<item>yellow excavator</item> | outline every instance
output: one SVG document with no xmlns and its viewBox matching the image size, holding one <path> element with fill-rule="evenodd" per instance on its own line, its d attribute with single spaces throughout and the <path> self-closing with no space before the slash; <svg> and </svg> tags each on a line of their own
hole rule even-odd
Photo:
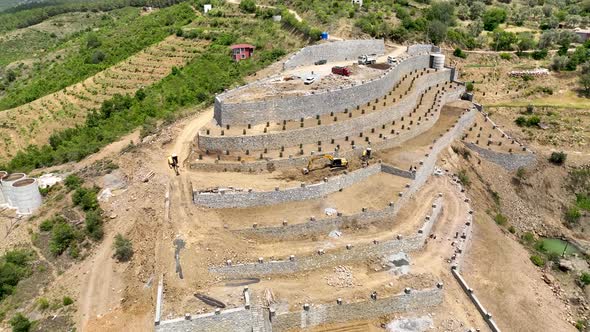
<svg viewBox="0 0 590 332">
<path fill-rule="evenodd" d="M 303 169 L 303 174 L 309 174 L 309 172 L 314 170 L 313 165 L 316 160 L 324 159 L 328 159 L 331 163 L 322 165 L 322 167 L 316 169 L 321 169 L 326 167 L 330 167 L 332 169 L 340 169 L 348 167 L 348 160 L 344 158 L 338 158 L 333 156 L 329 154 L 325 154 L 323 155 L 318 155 L 312 156 L 309 160 L 307 167 Z"/>
</svg>

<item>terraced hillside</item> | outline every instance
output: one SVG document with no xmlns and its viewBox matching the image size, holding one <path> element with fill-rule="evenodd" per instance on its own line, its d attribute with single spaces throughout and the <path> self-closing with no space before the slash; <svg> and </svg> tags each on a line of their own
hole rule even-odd
<svg viewBox="0 0 590 332">
<path fill-rule="evenodd" d="M 131 57 L 124 61 L 81 82 L 27 104 L 0 113 L 0 146 L 2 150 L 0 158 L 8 158 L 13 156 L 20 150 L 31 144 L 46 144 L 51 134 L 55 131 L 74 126 L 83 122 L 89 111 L 100 107 L 103 101 L 110 99 L 117 94 L 133 94 L 138 90 L 160 80 L 166 76 L 176 67 L 181 67 L 197 55 L 207 43 L 196 40 L 189 40 L 174 36 L 170 36 L 163 41 Z"/>
</svg>

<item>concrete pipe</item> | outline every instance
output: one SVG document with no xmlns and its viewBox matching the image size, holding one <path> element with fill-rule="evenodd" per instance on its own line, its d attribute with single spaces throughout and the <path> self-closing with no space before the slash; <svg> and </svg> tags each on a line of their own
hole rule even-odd
<svg viewBox="0 0 590 332">
<path fill-rule="evenodd" d="M 4 207 L 8 206 L 8 202 L 2 190 L 1 184 L 0 186 L 0 207 Z M 9 175 L 8 174 L 8 173 L 4 171 L 0 171 L 0 181 Z"/>
<path fill-rule="evenodd" d="M 0 182 L 2 187 L 2 191 L 8 206 L 12 208 L 16 208 L 15 197 L 14 199 L 13 193 L 12 184 L 17 181 L 25 178 L 27 174 L 21 173 L 13 173 L 2 178 Z"/>
<path fill-rule="evenodd" d="M 15 200 L 15 206 L 18 214 L 30 214 L 40 207 L 42 203 L 42 198 L 39 189 L 37 179 L 27 178 L 25 179 L 21 179 L 12 183 L 12 194 Z"/>
</svg>

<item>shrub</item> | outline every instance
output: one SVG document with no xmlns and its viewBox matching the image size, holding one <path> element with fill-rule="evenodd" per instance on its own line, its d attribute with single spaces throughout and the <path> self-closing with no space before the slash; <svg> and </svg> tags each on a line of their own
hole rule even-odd
<svg viewBox="0 0 590 332">
<path fill-rule="evenodd" d="M 239 5 L 239 8 L 243 11 L 247 13 L 254 13 L 256 10 L 256 2 L 253 0 L 242 0 Z"/>
<path fill-rule="evenodd" d="M 590 196 L 589 196 L 585 194 L 576 194 L 576 206 L 581 209 L 588 211 L 590 211 Z"/>
<path fill-rule="evenodd" d="M 584 331 L 584 330 L 586 327 L 586 321 L 582 320 L 577 320 L 575 326 L 578 331 Z"/>
<path fill-rule="evenodd" d="M 133 250 L 131 241 L 120 234 L 117 234 L 115 237 L 114 247 L 115 251 L 115 256 L 118 261 L 127 261 L 131 258 L 133 254 Z"/>
<path fill-rule="evenodd" d="M 541 60 L 546 58 L 548 54 L 548 50 L 546 49 L 542 49 L 538 50 L 535 50 L 532 54 L 532 58 L 535 60 Z"/>
<path fill-rule="evenodd" d="M 29 263 L 31 259 L 31 252 L 24 250 L 13 250 L 7 252 L 0 260 L 0 299 L 1 301 L 4 297 L 13 293 L 14 289 L 19 282 L 30 274 Z"/>
<path fill-rule="evenodd" d="M 580 281 L 583 285 L 587 285 L 590 284 L 590 273 L 584 272 L 580 275 Z"/>
<path fill-rule="evenodd" d="M 526 174 L 526 169 L 523 167 L 519 167 L 517 170 L 516 175 L 518 178 L 523 179 L 525 178 Z"/>
<path fill-rule="evenodd" d="M 515 121 L 516 124 L 520 127 L 530 127 L 537 126 L 540 122 L 541 121 L 540 117 L 536 116 L 532 116 L 528 118 L 527 118 L 523 116 L 519 116 Z"/>
<path fill-rule="evenodd" d="M 500 58 L 504 60 L 511 60 L 512 56 L 510 53 L 507 53 L 503 52 L 505 53 L 500 53 Z"/>
<path fill-rule="evenodd" d="M 67 306 L 73 304 L 73 299 L 67 296 L 64 296 L 62 302 L 64 306 Z"/>
<path fill-rule="evenodd" d="M 500 213 L 499 213 L 494 217 L 495 223 L 501 226 L 502 226 L 506 225 L 507 221 L 507 218 L 503 215 Z"/>
<path fill-rule="evenodd" d="M 571 206 L 565 213 L 564 219 L 570 224 L 577 224 L 581 216 L 580 210 L 575 206 Z"/>
<path fill-rule="evenodd" d="M 458 177 L 460 182 L 465 186 L 469 186 L 471 182 L 465 170 L 462 170 L 458 172 Z"/>
<path fill-rule="evenodd" d="M 460 48 L 456 48 L 453 53 L 454 56 L 465 59 L 467 58 L 467 53 L 466 53 Z"/>
<path fill-rule="evenodd" d="M 65 222 L 65 220 L 63 217 L 59 216 L 54 216 L 54 217 L 43 221 L 39 226 L 40 231 L 47 232 L 51 231 L 54 225 L 55 224 L 59 222 Z"/>
<path fill-rule="evenodd" d="M 48 309 L 50 305 L 48 300 L 49 299 L 41 297 L 43 298 L 39 298 L 37 301 L 38 308 L 43 311 L 44 310 Z"/>
<path fill-rule="evenodd" d="M 532 255 L 530 258 L 531 262 L 535 265 L 539 267 L 543 267 L 545 264 L 545 259 L 537 255 Z"/>
<path fill-rule="evenodd" d="M 29 332 L 31 328 L 31 323 L 28 318 L 21 314 L 22 313 L 17 313 L 9 322 L 12 328 L 12 332 Z"/>
<path fill-rule="evenodd" d="M 511 225 L 508 229 L 508 230 L 511 234 L 515 234 L 516 232 L 516 231 L 515 227 Z"/>
<path fill-rule="evenodd" d="M 102 217 L 99 211 L 91 210 L 86 212 L 85 224 L 85 228 L 88 236 L 95 240 L 101 240 L 104 234 L 102 226 Z"/>
<path fill-rule="evenodd" d="M 531 244 L 535 239 L 534 235 L 530 232 L 525 232 L 522 236 L 523 241 L 526 243 Z"/>
<path fill-rule="evenodd" d="M 76 189 L 72 196 L 72 200 L 74 204 L 81 207 L 85 211 L 98 209 L 99 205 L 97 198 L 97 189 L 89 189 L 81 187 Z"/>
<path fill-rule="evenodd" d="M 73 227 L 69 223 L 65 222 L 59 222 L 53 225 L 51 238 L 50 243 L 50 250 L 55 256 L 59 255 L 65 251 L 69 247 L 70 243 L 74 240 L 75 236 Z"/>
<path fill-rule="evenodd" d="M 82 183 L 82 179 L 79 177 L 73 174 L 69 175 L 68 175 L 64 181 L 64 184 L 68 190 L 75 190 L 75 189 L 79 188 Z"/>
<path fill-rule="evenodd" d="M 466 91 L 469 92 L 473 92 L 474 88 L 474 83 L 472 82 L 467 82 L 466 85 Z"/>
<path fill-rule="evenodd" d="M 563 152 L 552 152 L 550 157 L 549 160 L 552 163 L 558 165 L 562 165 L 566 160 L 567 156 L 568 155 Z"/>
</svg>

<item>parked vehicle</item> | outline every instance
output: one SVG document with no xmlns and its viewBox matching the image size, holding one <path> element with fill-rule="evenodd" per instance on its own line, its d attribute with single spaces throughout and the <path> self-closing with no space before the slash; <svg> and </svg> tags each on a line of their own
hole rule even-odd
<svg viewBox="0 0 590 332">
<path fill-rule="evenodd" d="M 333 74 L 341 75 L 344 76 L 350 76 L 351 74 L 351 70 L 347 67 L 338 66 L 334 66 L 331 70 Z"/>
<path fill-rule="evenodd" d="M 309 85 L 315 82 L 315 77 L 311 76 L 310 76 L 306 78 L 305 77 L 304 83 L 305 85 Z"/>
<path fill-rule="evenodd" d="M 319 60 L 318 60 L 313 63 L 316 65 L 323 65 L 327 63 L 327 60 L 323 59 Z"/>
<path fill-rule="evenodd" d="M 358 57 L 358 64 L 365 65 L 371 64 L 375 64 L 377 60 L 377 55 L 375 54 L 366 54 Z"/>
<path fill-rule="evenodd" d="M 389 65 L 392 65 L 398 63 L 398 59 L 394 57 L 390 56 L 388 56 L 387 60 Z"/>
</svg>

